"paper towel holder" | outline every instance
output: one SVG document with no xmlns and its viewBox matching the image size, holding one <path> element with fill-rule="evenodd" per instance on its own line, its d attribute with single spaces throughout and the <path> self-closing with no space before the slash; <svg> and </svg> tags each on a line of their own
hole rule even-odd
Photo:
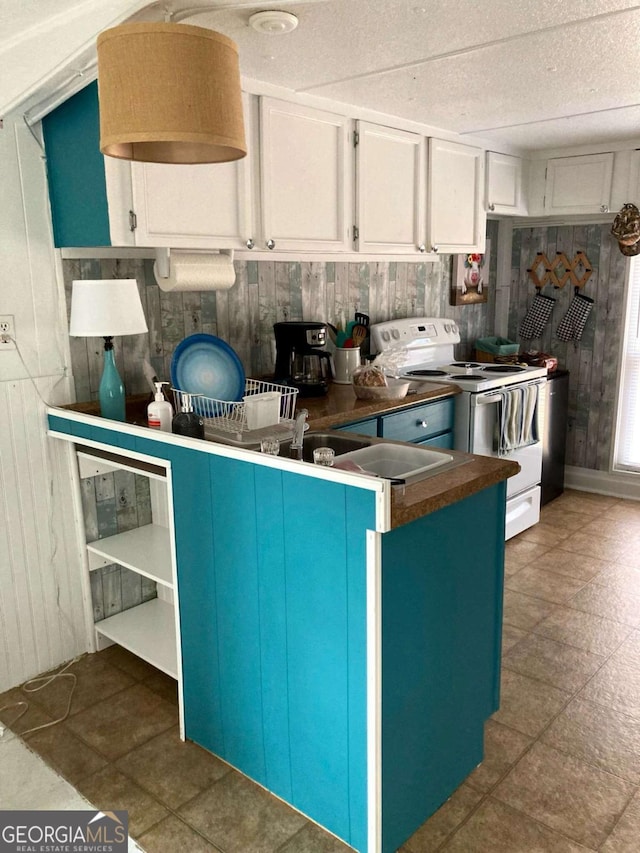
<svg viewBox="0 0 640 853">
<path fill-rule="evenodd" d="M 156 259 L 155 263 L 154 272 L 157 278 L 167 279 L 170 275 L 171 263 L 171 249 L 166 247 L 162 247 L 155 250 Z M 234 249 L 224 250 L 216 250 L 216 254 L 228 256 L 231 262 L 233 262 L 234 256 Z M 213 254 L 208 250 L 202 250 L 203 255 Z"/>
</svg>

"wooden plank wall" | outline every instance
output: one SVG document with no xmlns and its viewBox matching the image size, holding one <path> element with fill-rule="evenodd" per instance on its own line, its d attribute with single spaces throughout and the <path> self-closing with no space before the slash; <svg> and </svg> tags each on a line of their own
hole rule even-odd
<svg viewBox="0 0 640 853">
<path fill-rule="evenodd" d="M 62 401 L 63 391 L 59 376 L 35 379 L 0 382 L 0 589 L 0 692 L 49 669 L 87 650 L 79 556 L 75 548 L 76 530 L 68 471 L 69 449 L 65 443 L 47 438 L 44 406 L 39 395 L 53 402 Z"/>
<path fill-rule="evenodd" d="M 248 375 L 261 376 L 272 372 L 275 352 L 273 323 L 284 320 L 320 320 L 336 324 L 353 318 L 355 311 L 364 311 L 375 322 L 396 318 L 425 315 L 452 318 L 460 325 L 462 342 L 456 355 L 459 359 L 472 357 L 475 339 L 493 333 L 496 264 L 497 222 L 489 222 L 487 235 L 493 242 L 488 303 L 455 307 L 448 305 L 453 256 L 444 256 L 438 263 L 409 263 L 398 261 L 374 263 L 350 263 L 334 261 L 303 262 L 235 261 L 236 283 L 229 291 L 165 293 L 157 288 L 150 260 L 64 260 L 63 265 L 68 311 L 72 280 L 98 278 L 137 278 L 150 333 L 116 340 L 116 361 L 129 393 L 141 393 L 148 389 L 140 368 L 142 358 L 149 357 L 159 378 L 169 379 L 171 356 L 177 344 L 186 336 L 198 332 L 217 335 L 229 343 L 240 356 Z M 72 338 L 71 343 L 72 368 L 78 401 L 95 399 L 102 369 L 102 339 Z"/>
<path fill-rule="evenodd" d="M 88 543 L 152 523 L 151 503 L 148 477 L 117 469 L 116 471 L 85 478 L 80 481 L 86 541 Z M 156 582 L 117 564 L 108 564 L 92 571 L 90 576 L 93 614 L 95 623 L 158 596 Z"/>
<path fill-rule="evenodd" d="M 565 343 L 556 339 L 555 332 L 574 295 L 574 289 L 569 283 L 559 290 L 547 285 L 541 292 L 556 299 L 551 320 L 547 325 L 541 340 L 522 341 L 522 349 L 541 350 L 558 356 L 560 366 L 570 370 L 569 428 L 567 450 L 567 465 L 597 470 L 608 470 L 614 429 L 614 417 L 620 340 L 623 333 L 623 318 L 626 260 L 611 237 L 609 223 L 513 229 L 511 292 L 508 337 L 520 341 L 518 333 L 519 326 L 535 294 L 535 288 L 526 271 L 534 264 L 536 252 L 544 252 L 551 261 L 558 252 L 563 252 L 571 260 L 579 250 L 585 252 L 593 268 L 593 273 L 582 293 L 595 301 L 581 340 Z"/>
</svg>

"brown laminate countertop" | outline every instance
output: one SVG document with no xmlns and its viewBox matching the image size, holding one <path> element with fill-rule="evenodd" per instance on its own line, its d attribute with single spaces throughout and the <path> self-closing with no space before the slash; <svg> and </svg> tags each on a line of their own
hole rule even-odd
<svg viewBox="0 0 640 853">
<path fill-rule="evenodd" d="M 297 398 L 296 411 L 306 407 L 309 413 L 309 428 L 313 430 L 324 430 L 352 422 L 398 411 L 422 402 L 428 402 L 459 394 L 461 390 L 456 386 L 443 384 L 435 383 L 424 383 L 423 387 L 427 389 L 418 393 L 408 395 L 402 399 L 365 401 L 357 398 L 351 385 L 332 384 L 327 394 L 321 397 L 307 398 Z"/>
<path fill-rule="evenodd" d="M 397 527 L 436 511 L 517 474 L 521 468 L 517 463 L 496 457 L 488 457 L 443 449 L 461 464 L 409 485 L 393 487 L 391 507 L 391 527 Z M 438 400 L 460 393 L 459 387 L 433 382 L 422 385 L 428 390 L 398 400 L 380 401 L 365 401 L 357 399 L 351 386 L 332 385 L 327 395 L 317 398 L 298 398 L 297 409 L 307 408 L 309 412 L 309 425 L 311 430 L 325 430 L 348 423 L 402 410 L 420 403 Z"/>
<path fill-rule="evenodd" d="M 391 527 L 395 528 L 462 500 L 484 489 L 494 485 L 518 473 L 520 469 L 519 463 L 504 459 L 470 454 L 447 450 L 441 452 L 450 454 L 463 463 L 409 485 L 392 487 L 391 510 Z"/>
<path fill-rule="evenodd" d="M 517 463 L 501 458 L 475 455 L 451 450 L 440 451 L 450 454 L 459 465 L 446 468 L 441 472 L 409 485 L 392 487 L 391 504 L 391 528 L 398 527 L 464 499 L 469 496 L 517 474 L 521 467 Z M 310 430 L 322 431 L 349 423 L 399 411 L 421 403 L 442 399 L 461 393 L 457 386 L 434 383 L 424 383 L 426 390 L 398 400 L 380 401 L 365 401 L 357 399 L 351 386 L 333 384 L 326 396 L 315 398 L 298 399 L 297 409 L 308 408 Z M 146 406 L 151 397 L 147 394 L 127 398 L 127 422 L 146 426 Z M 99 416 L 99 403 L 93 402 L 67 405 L 63 408 Z M 384 440 L 371 438 L 372 443 Z"/>
</svg>

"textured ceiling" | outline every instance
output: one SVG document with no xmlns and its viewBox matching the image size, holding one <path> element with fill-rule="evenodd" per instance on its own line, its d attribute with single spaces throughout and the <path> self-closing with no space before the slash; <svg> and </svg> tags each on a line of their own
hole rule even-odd
<svg viewBox="0 0 640 853">
<path fill-rule="evenodd" d="M 298 15 L 299 27 L 289 35 L 274 36 L 255 33 L 248 25 L 249 15 L 266 4 L 236 3 L 189 17 L 189 21 L 225 32 L 238 43 L 243 74 L 266 82 L 407 118 L 457 133 L 476 135 L 503 145 L 527 149 L 596 143 L 640 136 L 640 4 L 622 0 L 533 0 L 421 0 L 318 0 L 314 2 L 291 2 L 278 6 Z"/>
<path fill-rule="evenodd" d="M 162 20 L 165 10 L 175 14 L 173 19 L 210 27 L 230 35 L 239 45 L 242 74 L 249 78 L 412 120 L 446 131 L 478 137 L 499 149 L 536 149 L 640 139 L 640 3 L 627 0 L 369 0 L 165 0 L 147 5 L 143 16 Z M 0 71 L 13 69 L 25 79 L 10 81 L 6 89 L 27 90 L 29 64 L 35 80 L 41 80 L 47 64 L 39 43 L 48 28 L 54 34 L 49 65 L 59 67 L 65 43 L 70 56 L 81 10 L 97 31 L 108 22 L 110 14 L 133 14 L 145 8 L 143 0 L 0 0 Z M 252 12 L 270 8 L 286 9 L 298 15 L 299 27 L 287 36 L 258 34 L 247 25 Z M 65 19 L 69 22 L 69 41 L 57 36 Z"/>
</svg>

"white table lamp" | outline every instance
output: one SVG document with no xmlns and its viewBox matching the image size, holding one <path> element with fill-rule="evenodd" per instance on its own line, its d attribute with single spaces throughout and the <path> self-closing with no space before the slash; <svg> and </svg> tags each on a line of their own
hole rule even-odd
<svg viewBox="0 0 640 853">
<path fill-rule="evenodd" d="M 104 367 L 99 389 L 100 410 L 103 417 L 121 421 L 125 421 L 125 389 L 116 367 L 112 340 L 114 336 L 146 333 L 148 329 L 135 279 L 111 279 L 107 280 L 73 280 L 72 285 L 70 335 L 81 337 L 104 337 Z"/>
</svg>

